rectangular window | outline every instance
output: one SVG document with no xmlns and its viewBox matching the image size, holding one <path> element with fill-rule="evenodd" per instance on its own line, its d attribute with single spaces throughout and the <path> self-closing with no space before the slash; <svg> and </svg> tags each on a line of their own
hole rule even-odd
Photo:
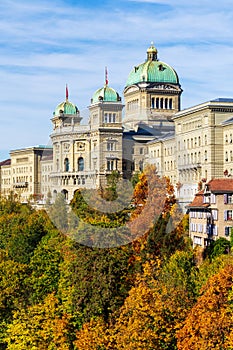
<svg viewBox="0 0 233 350">
<path fill-rule="evenodd" d="M 232 228 L 231 226 L 225 226 L 225 236 L 229 236 L 231 234 Z"/>
<path fill-rule="evenodd" d="M 215 225 L 213 225 L 212 228 L 213 235 L 216 236 L 218 235 L 218 227 Z"/>
<path fill-rule="evenodd" d="M 139 152 L 141 156 L 143 153 L 143 148 L 140 148 Z"/>
<path fill-rule="evenodd" d="M 110 171 L 114 170 L 114 160 L 107 160 L 107 170 Z"/>
<path fill-rule="evenodd" d="M 225 221 L 232 220 L 232 210 L 225 210 L 224 213 L 224 219 Z"/>
<path fill-rule="evenodd" d="M 215 204 L 216 202 L 216 198 L 215 194 L 211 193 L 210 200 L 211 204 Z"/>
<path fill-rule="evenodd" d="M 108 142 L 107 145 L 107 151 L 114 151 L 115 149 L 115 143 L 113 142 Z"/>
<path fill-rule="evenodd" d="M 116 121 L 116 113 L 104 113 L 104 123 L 115 123 Z"/>
<path fill-rule="evenodd" d="M 202 245 L 202 238 L 197 236 L 194 236 L 194 244 L 198 245 Z"/>
<path fill-rule="evenodd" d="M 231 194 L 224 194 L 224 204 L 232 204 L 233 202 L 233 197 L 232 199 L 233 195 Z"/>
<path fill-rule="evenodd" d="M 218 210 L 217 209 L 213 209 L 212 212 L 212 216 L 214 220 L 218 220 Z"/>
</svg>

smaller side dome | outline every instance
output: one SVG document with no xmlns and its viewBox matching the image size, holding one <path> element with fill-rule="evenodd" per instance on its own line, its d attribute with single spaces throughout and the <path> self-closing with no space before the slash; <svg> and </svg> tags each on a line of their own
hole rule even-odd
<svg viewBox="0 0 233 350">
<path fill-rule="evenodd" d="M 54 115 L 59 116 L 60 114 L 73 115 L 77 115 L 78 111 L 77 105 L 76 107 L 73 103 L 72 103 L 68 101 L 63 101 L 65 102 L 60 103 L 56 108 L 54 112 Z"/>
<path fill-rule="evenodd" d="M 111 88 L 106 85 L 105 86 L 95 91 L 95 92 L 92 97 L 91 102 L 93 104 L 101 101 L 108 102 L 117 102 L 121 100 L 118 93 L 112 88 Z"/>
<path fill-rule="evenodd" d="M 70 115 L 77 115 L 79 112 L 78 107 L 74 104 L 68 100 L 68 88 L 66 85 L 66 100 L 57 105 L 53 114 L 56 116 L 60 116 L 61 114 Z"/>
<path fill-rule="evenodd" d="M 93 95 L 91 100 L 91 104 L 94 104 L 100 102 L 117 102 L 121 101 L 121 99 L 118 93 L 112 88 L 108 86 L 108 76 L 107 67 L 105 67 L 105 86 L 95 91 Z"/>
</svg>

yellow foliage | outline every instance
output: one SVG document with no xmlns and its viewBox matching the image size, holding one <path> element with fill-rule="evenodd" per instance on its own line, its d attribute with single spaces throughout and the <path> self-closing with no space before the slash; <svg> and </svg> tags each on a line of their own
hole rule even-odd
<svg viewBox="0 0 233 350">
<path fill-rule="evenodd" d="M 53 294 L 50 294 L 46 299 L 44 303 L 31 306 L 28 309 L 15 312 L 13 322 L 8 326 L 7 335 L 5 339 L 8 346 L 7 350 L 29 350 L 33 349 L 48 350 L 69 350 L 68 333 L 69 315 L 60 315 L 58 304 L 57 300 Z"/>
</svg>

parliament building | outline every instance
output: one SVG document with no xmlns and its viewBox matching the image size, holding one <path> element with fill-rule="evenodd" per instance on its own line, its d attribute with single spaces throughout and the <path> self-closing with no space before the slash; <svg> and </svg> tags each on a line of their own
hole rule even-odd
<svg viewBox="0 0 233 350">
<path fill-rule="evenodd" d="M 72 199 L 75 191 L 79 188 L 97 188 L 106 185 L 107 176 L 115 169 L 125 178 L 130 178 L 133 173 L 142 171 L 147 164 L 154 164 L 160 176 L 169 176 L 179 201 L 183 208 L 193 201 L 194 196 L 206 183 L 214 178 L 231 178 L 233 174 L 233 98 L 220 98 L 209 101 L 181 110 L 181 99 L 182 89 L 175 69 L 159 59 L 156 47 L 152 43 L 146 53 L 146 58 L 143 63 L 134 66 L 127 78 L 122 98 L 120 93 L 110 86 L 106 75 L 104 85 L 94 92 L 90 100 L 88 123 L 84 125 L 77 105 L 70 101 L 67 87 L 65 100 L 57 105 L 51 117 L 51 138 L 52 146 L 36 146 L 11 151 L 9 159 L 0 162 L 0 191 L 3 196 L 13 192 L 19 195 L 22 201 L 35 200 L 42 203 L 46 200 L 49 192 L 54 199 L 57 193 L 63 192 L 68 202 Z"/>
</svg>

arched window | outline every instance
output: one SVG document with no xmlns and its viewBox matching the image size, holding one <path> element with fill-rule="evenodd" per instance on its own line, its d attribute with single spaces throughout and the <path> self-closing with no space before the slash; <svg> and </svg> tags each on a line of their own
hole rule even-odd
<svg viewBox="0 0 233 350">
<path fill-rule="evenodd" d="M 84 161 L 83 157 L 79 157 L 78 160 L 78 171 L 84 171 Z"/>
<path fill-rule="evenodd" d="M 64 168 L 65 172 L 68 172 L 69 170 L 69 159 L 67 158 L 65 158 L 64 163 Z"/>
<path fill-rule="evenodd" d="M 67 201 L 68 199 L 68 191 L 65 189 L 64 188 L 61 192 L 64 196 Z"/>
</svg>

